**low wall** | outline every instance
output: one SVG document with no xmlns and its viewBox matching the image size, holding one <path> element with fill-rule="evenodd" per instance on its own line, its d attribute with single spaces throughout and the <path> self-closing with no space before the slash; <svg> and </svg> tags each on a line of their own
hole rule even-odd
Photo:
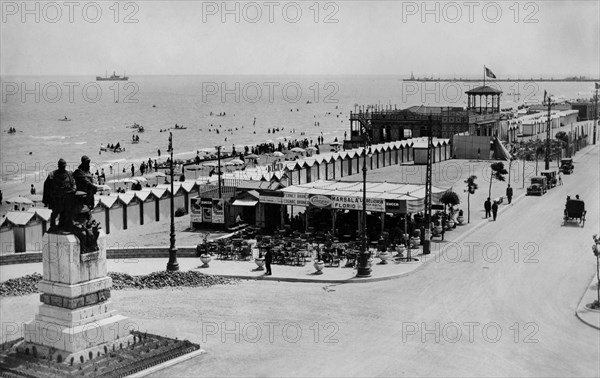
<svg viewBox="0 0 600 378">
<path fill-rule="evenodd" d="M 107 259 L 127 259 L 150 258 L 169 258 L 169 247 L 151 247 L 119 248 L 107 248 Z M 0 256 L 0 265 L 36 263 L 42 262 L 42 251 L 37 252 L 27 252 Z M 177 257 L 185 258 L 192 257 L 196 257 L 196 246 L 183 246 L 181 247 L 177 247 Z"/>
</svg>

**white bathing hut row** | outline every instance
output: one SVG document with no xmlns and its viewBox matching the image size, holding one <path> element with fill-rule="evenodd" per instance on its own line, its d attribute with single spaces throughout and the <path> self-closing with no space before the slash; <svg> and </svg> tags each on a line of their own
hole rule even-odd
<svg viewBox="0 0 600 378">
<path fill-rule="evenodd" d="M 292 161 L 281 162 L 278 170 L 257 167 L 222 175 L 229 189 L 239 180 L 276 181 L 286 186 L 301 184 L 322 180 L 337 180 L 343 177 L 362 173 L 363 158 L 365 151 L 363 147 L 345 151 L 324 153 Z M 106 234 L 141 226 L 170 218 L 170 184 L 162 184 L 155 187 L 134 191 L 95 196 L 95 205 L 92 211 L 92 217 L 100 223 Z M 7 254 L 17 252 L 40 251 L 42 237 L 46 230 L 51 210 L 35 207 L 26 212 L 9 212 L 0 225 L 1 254 Z M 425 164 L 427 153 L 427 138 L 417 138 L 409 140 L 391 142 L 367 147 L 367 169 L 372 170 L 392 165 L 411 164 Z M 190 199 L 202 191 L 216 187 L 217 174 L 207 180 L 174 182 L 174 209 L 183 208 L 189 213 Z M 451 153 L 449 139 L 434 139 L 433 161 L 437 162 L 450 159 Z"/>
<path fill-rule="evenodd" d="M 157 187 L 145 188 L 139 191 L 129 191 L 125 193 L 95 196 L 95 205 L 92 211 L 92 218 L 101 223 L 103 231 L 108 234 L 116 231 L 123 230 L 170 218 L 170 185 L 158 185 Z M 27 211 L 12 211 L 8 213 L 0 225 L 0 234 L 1 254 L 8 254 L 17 252 L 40 251 L 42 238 L 49 225 L 51 211 L 46 208 L 34 208 Z M 183 207 L 188 212 L 189 199 L 197 194 L 200 186 L 206 184 L 194 181 L 174 182 L 174 201 L 175 209 Z"/>
</svg>

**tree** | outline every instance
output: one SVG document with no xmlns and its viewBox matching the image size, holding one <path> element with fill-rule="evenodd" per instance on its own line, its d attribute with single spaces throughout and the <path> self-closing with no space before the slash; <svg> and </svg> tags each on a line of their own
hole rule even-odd
<svg viewBox="0 0 600 378">
<path fill-rule="evenodd" d="M 452 210 L 452 207 L 459 204 L 460 203 L 460 199 L 457 193 L 454 192 L 450 190 L 446 192 L 445 192 L 440 199 L 440 201 L 445 207 L 449 205 Z"/>
<path fill-rule="evenodd" d="M 566 144 L 568 144 L 568 135 L 565 131 L 561 131 L 556 133 L 555 138 L 562 141 Z"/>
<path fill-rule="evenodd" d="M 474 182 L 477 178 L 477 176 L 473 175 L 471 175 L 468 179 L 464 181 L 467 185 L 466 193 L 467 191 L 468 195 L 468 198 L 467 196 L 468 202 L 468 223 L 470 223 L 470 195 L 476 193 L 474 192 L 478 189 L 478 185 Z"/>
<path fill-rule="evenodd" d="M 517 159 L 522 160 L 523 160 L 523 178 L 522 176 L 523 184 L 523 189 L 525 186 L 525 161 L 532 161 L 533 159 L 533 153 L 529 146 L 526 144 L 524 145 L 518 149 L 515 155 Z"/>
<path fill-rule="evenodd" d="M 508 172 L 504 167 L 504 166 L 503 162 L 497 162 L 492 164 L 491 163 L 490 169 L 491 167 L 491 172 L 489 190 L 489 196 L 491 199 L 491 195 L 492 183 L 494 178 L 498 181 L 505 181 L 504 175 L 508 173 Z"/>
</svg>

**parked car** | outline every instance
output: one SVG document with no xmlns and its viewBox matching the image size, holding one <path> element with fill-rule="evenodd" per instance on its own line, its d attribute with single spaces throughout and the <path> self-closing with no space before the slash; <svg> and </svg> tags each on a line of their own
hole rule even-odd
<svg viewBox="0 0 600 378">
<path fill-rule="evenodd" d="M 572 174 L 574 169 L 573 160 L 572 158 L 564 158 L 566 159 L 561 159 L 561 165 L 560 169 L 562 173 L 567 174 Z"/>
<path fill-rule="evenodd" d="M 558 172 L 555 170 L 543 170 L 545 171 L 541 171 L 541 175 L 545 177 L 546 177 L 547 181 L 548 188 L 554 188 L 557 184 L 558 183 L 557 176 Z"/>
<path fill-rule="evenodd" d="M 531 178 L 531 183 L 527 188 L 526 194 L 528 195 L 539 194 L 540 196 L 546 193 L 547 189 L 548 189 L 546 177 L 542 176 L 536 176 Z"/>
</svg>

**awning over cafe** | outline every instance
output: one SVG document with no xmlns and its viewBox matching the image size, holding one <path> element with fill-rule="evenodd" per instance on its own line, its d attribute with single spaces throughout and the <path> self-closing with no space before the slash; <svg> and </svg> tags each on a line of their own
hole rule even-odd
<svg viewBox="0 0 600 378">
<path fill-rule="evenodd" d="M 254 206 L 259 202 L 256 200 L 245 200 L 237 199 L 231 204 L 234 206 Z"/>
<path fill-rule="evenodd" d="M 314 182 L 290 186 L 280 190 L 284 193 L 280 203 L 286 205 L 351 210 L 362 210 L 363 188 L 363 182 L 346 182 L 321 180 Z M 366 182 L 366 211 L 400 213 L 411 213 L 424 211 L 425 185 L 379 182 Z M 443 193 L 449 190 L 432 186 L 432 203 L 438 203 Z M 268 202 L 263 200 L 261 195 L 261 202 Z"/>
</svg>

